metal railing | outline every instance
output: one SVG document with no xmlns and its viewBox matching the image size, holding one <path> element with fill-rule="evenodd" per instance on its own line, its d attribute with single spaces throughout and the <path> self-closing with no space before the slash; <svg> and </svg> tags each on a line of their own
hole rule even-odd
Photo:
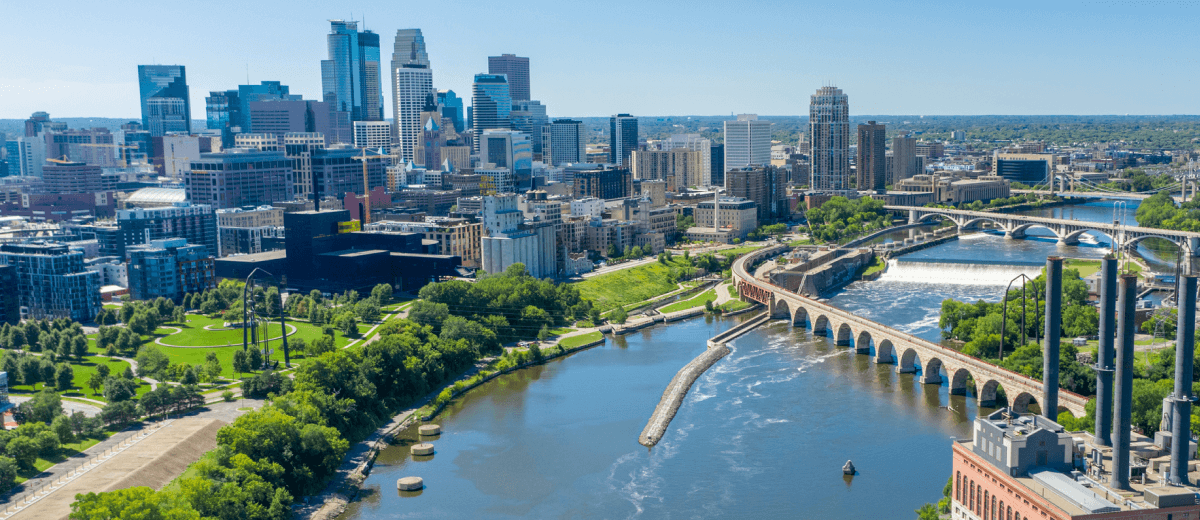
<svg viewBox="0 0 1200 520">
<path fill-rule="evenodd" d="M 173 422 L 173 420 L 166 420 L 131 435 L 112 447 L 76 467 L 53 481 L 25 494 L 10 499 L 6 507 L 0 514 L 0 518 L 7 519 L 27 508 L 108 460 Z"/>
</svg>

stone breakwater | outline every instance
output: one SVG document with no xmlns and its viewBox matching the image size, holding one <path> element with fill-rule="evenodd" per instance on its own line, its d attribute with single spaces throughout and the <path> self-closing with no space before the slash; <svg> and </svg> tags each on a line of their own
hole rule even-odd
<svg viewBox="0 0 1200 520">
<path fill-rule="evenodd" d="M 759 316 L 738 325 L 716 336 L 708 341 L 709 348 L 686 365 L 674 376 L 664 392 L 659 403 L 639 438 L 639 443 L 650 448 L 660 441 L 696 379 L 720 359 L 732 352 L 725 343 L 764 323 L 771 318 L 767 312 Z"/>
</svg>

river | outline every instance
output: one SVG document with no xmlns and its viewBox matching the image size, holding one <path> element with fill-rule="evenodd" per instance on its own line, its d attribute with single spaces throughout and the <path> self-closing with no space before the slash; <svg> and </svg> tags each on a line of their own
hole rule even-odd
<svg viewBox="0 0 1200 520">
<path fill-rule="evenodd" d="M 909 374 L 896 374 L 892 365 L 874 365 L 868 358 L 777 320 L 735 340 L 730 354 L 697 381 L 660 444 L 649 451 L 636 440 L 672 375 L 705 348 L 705 340 L 741 320 L 705 317 L 649 328 L 568 357 L 497 378 L 452 403 L 437 420 L 446 432 L 434 440 L 437 455 L 416 460 L 407 453 L 416 431 L 405 431 L 398 443 L 382 452 L 360 495 L 342 519 L 393 518 L 914 518 L 920 504 L 938 501 L 950 470 L 949 439 L 970 435 L 970 422 L 977 412 L 973 399 L 949 395 L 947 386 L 921 385 Z M 1103 242 L 1060 247 L 1050 238 L 1009 239 L 981 232 L 909 255 L 877 282 L 854 282 L 831 297 L 830 303 L 934 341 L 939 340 L 938 315 L 943 298 L 998 300 L 1011 271 L 1035 273 L 1049 254 L 1098 259 L 1109 250 Z M 425 478 L 425 491 L 400 495 L 394 485 L 398 478 L 413 475 Z M 862 473 L 844 480 L 839 468 L 850 458 Z M 1104 213 L 1104 200 L 1092 208 L 1057 208 L 1053 211 Z"/>
</svg>

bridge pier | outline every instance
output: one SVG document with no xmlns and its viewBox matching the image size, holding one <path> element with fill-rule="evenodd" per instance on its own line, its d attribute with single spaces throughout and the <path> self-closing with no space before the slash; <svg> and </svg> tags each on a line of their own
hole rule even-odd
<svg viewBox="0 0 1200 520">
<path fill-rule="evenodd" d="M 1076 238 L 1071 239 L 1060 237 L 1057 242 L 1058 246 L 1074 245 L 1078 245 L 1080 239 Z"/>
<path fill-rule="evenodd" d="M 895 359 L 894 355 L 882 356 L 878 355 L 872 358 L 873 362 L 877 364 L 890 364 L 895 363 Z"/>
<path fill-rule="evenodd" d="M 855 345 L 854 348 L 857 354 L 861 354 L 868 355 L 870 354 L 870 345 L 864 346 Z"/>
<path fill-rule="evenodd" d="M 927 384 L 941 384 L 942 380 L 939 373 L 928 373 L 922 375 L 922 383 Z"/>
<path fill-rule="evenodd" d="M 896 367 L 896 371 L 898 374 L 911 373 L 916 373 L 918 369 L 914 366 L 904 367 L 898 364 Z"/>
<path fill-rule="evenodd" d="M 978 401 L 978 408 L 996 408 L 996 402 L 994 399 L 990 400 L 985 400 L 981 398 Z"/>
</svg>

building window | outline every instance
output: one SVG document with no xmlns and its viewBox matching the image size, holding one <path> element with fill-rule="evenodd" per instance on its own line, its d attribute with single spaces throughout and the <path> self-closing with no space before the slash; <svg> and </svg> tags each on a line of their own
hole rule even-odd
<svg viewBox="0 0 1200 520">
<path fill-rule="evenodd" d="M 990 516 L 989 514 L 990 510 L 989 503 L 989 493 L 986 491 L 984 491 L 983 496 L 982 506 L 983 514 L 983 520 L 990 520 Z"/>
</svg>

